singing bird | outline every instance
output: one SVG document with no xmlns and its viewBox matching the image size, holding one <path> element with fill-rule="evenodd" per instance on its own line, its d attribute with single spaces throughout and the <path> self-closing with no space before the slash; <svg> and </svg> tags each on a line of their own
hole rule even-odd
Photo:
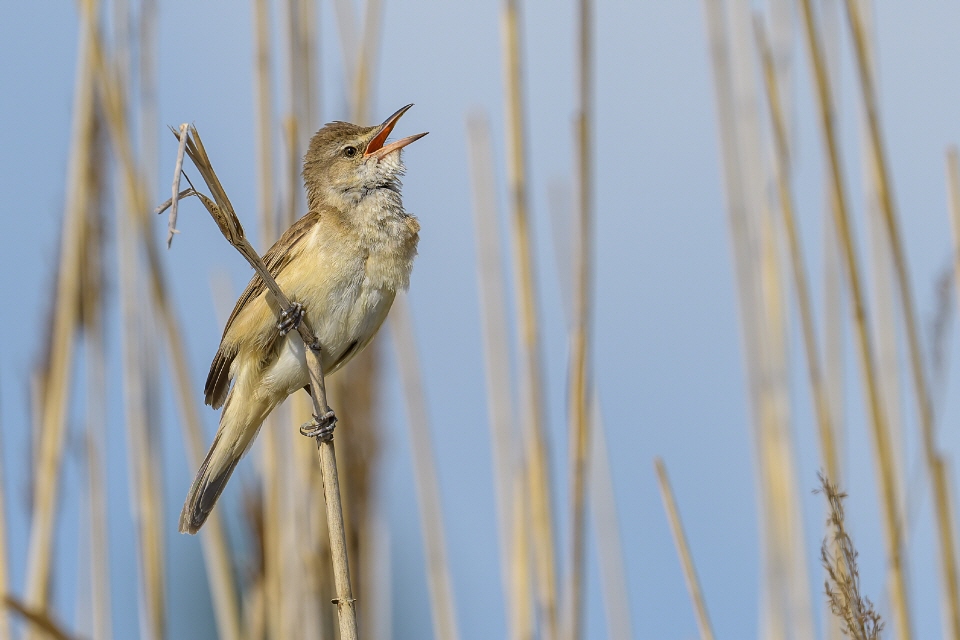
<svg viewBox="0 0 960 640">
<path fill-rule="evenodd" d="M 362 350 L 373 338 L 386 317 L 398 290 L 407 289 L 418 242 L 419 222 L 404 210 L 401 198 L 402 149 L 427 134 L 423 133 L 385 144 L 398 119 L 413 105 L 404 106 L 378 126 L 365 127 L 343 122 L 328 123 L 313 136 L 304 159 L 302 174 L 309 212 L 291 226 L 262 258 L 288 299 L 302 306 L 304 318 L 320 341 L 324 374 L 332 374 Z M 302 337 L 277 320 L 283 310 L 256 274 L 245 288 L 227 322 L 205 384 L 205 402 L 215 409 L 223 408 L 218 431 L 189 491 L 179 521 L 179 531 L 195 534 L 205 522 L 241 457 L 248 451 L 267 415 L 288 396 L 310 384 Z"/>
</svg>

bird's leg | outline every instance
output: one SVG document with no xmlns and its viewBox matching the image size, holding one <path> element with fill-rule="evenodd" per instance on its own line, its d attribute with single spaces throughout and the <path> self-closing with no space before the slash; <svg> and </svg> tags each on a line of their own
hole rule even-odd
<svg viewBox="0 0 960 640">
<path fill-rule="evenodd" d="M 315 389 L 313 384 L 309 384 L 304 387 L 310 394 L 314 401 L 315 412 L 310 421 L 301 425 L 300 430 L 301 434 L 308 437 L 315 437 L 322 442 L 332 442 L 334 429 L 337 422 L 337 418 L 334 411 L 327 405 L 325 385 L 323 380 L 322 371 L 318 371 L 317 380 L 319 384 Z M 314 356 L 318 368 L 321 361 L 321 346 L 317 338 L 308 346 Z M 315 391 L 317 395 L 313 396 Z"/>
<path fill-rule="evenodd" d="M 313 415 L 311 421 L 302 424 L 300 428 L 301 434 L 308 437 L 315 437 L 322 441 L 328 441 L 332 440 L 337 418 L 333 410 L 328 407 L 327 412 L 321 416 Z"/>
<path fill-rule="evenodd" d="M 303 307 L 301 303 L 297 302 L 292 302 L 290 307 L 280 312 L 280 320 L 277 325 L 281 336 L 284 336 L 292 330 L 297 328 L 303 316 Z"/>
</svg>

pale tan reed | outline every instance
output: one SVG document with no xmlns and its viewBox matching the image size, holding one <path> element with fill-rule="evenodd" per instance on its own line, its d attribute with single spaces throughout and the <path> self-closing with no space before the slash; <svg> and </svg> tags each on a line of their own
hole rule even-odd
<svg viewBox="0 0 960 640">
<path fill-rule="evenodd" d="M 790 154 L 784 116 L 771 52 L 760 16 L 755 14 L 755 32 L 763 66 L 767 100 L 772 122 L 777 162 L 777 180 L 780 208 L 794 280 L 808 370 L 818 424 L 822 458 L 829 477 L 836 477 L 839 467 L 833 421 L 833 417 L 820 363 L 820 350 L 813 315 L 813 306 L 801 242 L 793 206 Z"/>
<path fill-rule="evenodd" d="M 881 212 L 885 223 L 892 256 L 908 349 L 916 402 L 919 414 L 924 455 L 929 472 L 935 518 L 938 534 L 944 612 L 950 635 L 954 640 L 960 640 L 960 587 L 955 546 L 956 532 L 948 490 L 948 480 L 944 472 L 944 462 L 937 449 L 933 410 L 917 323 L 914 298 L 893 196 L 889 165 L 884 149 L 873 70 L 868 50 L 868 39 L 859 3 L 852 0 L 846 0 L 867 124 Z"/>
<path fill-rule="evenodd" d="M 565 604 L 567 613 L 565 636 L 568 640 L 575 640 L 582 636 L 585 615 L 584 576 L 586 569 L 586 537 L 587 491 L 590 432 L 589 390 L 590 336 L 592 324 L 593 228 L 593 64 L 593 7 L 590 0 L 582 0 L 578 3 L 579 61 L 579 109 L 576 119 L 576 131 L 578 199 L 576 233 L 578 250 L 575 254 L 573 328 L 571 339 L 571 353 L 568 409 L 571 488 L 571 523 L 569 561 L 569 579 Z"/>
<path fill-rule="evenodd" d="M 623 545 L 617 512 L 617 504 L 605 430 L 597 390 L 593 389 L 591 395 L 591 438 L 589 471 L 590 475 L 590 511 L 596 538 L 595 544 L 599 560 L 604 605 L 609 638 L 634 638 L 631 615 Z"/>
<path fill-rule="evenodd" d="M 95 31 L 91 40 L 91 56 L 101 102 L 103 106 L 112 144 L 120 161 L 122 180 L 136 205 L 129 210 L 141 241 L 140 248 L 147 262 L 147 287 L 153 308 L 158 317 L 170 355 L 178 403 L 183 416 L 184 438 L 193 466 L 199 466 L 205 452 L 202 426 L 193 398 L 193 388 L 182 343 L 182 334 L 168 298 L 166 285 L 150 223 L 150 212 L 133 148 L 126 114 L 125 95 L 117 86 L 104 51 L 100 34 Z M 229 549 L 219 516 L 214 518 L 206 524 L 205 534 L 201 536 L 218 627 L 221 637 L 232 640 L 240 637 L 239 624 L 239 613 Z"/>
<path fill-rule="evenodd" d="M 66 302 L 77 300 L 80 283 L 79 259 L 82 239 L 80 231 L 82 208 L 89 198 L 83 191 L 86 187 L 84 162 L 89 160 L 90 131 L 94 116 L 95 75 L 92 54 L 96 28 L 94 16 L 98 8 L 95 0 L 82 3 L 78 45 L 77 67 L 73 101 L 70 151 L 62 228 L 56 297 L 61 303 L 56 305 L 51 335 L 50 360 L 42 382 L 42 398 L 38 456 L 36 460 L 34 485 L 35 489 L 27 560 L 26 607 L 34 612 L 44 612 L 47 606 L 52 571 L 53 543 L 63 453 L 66 436 L 66 421 L 78 323 L 78 306 Z M 30 628 L 27 635 L 32 635 L 36 629 Z"/>
<path fill-rule="evenodd" d="M 10 593 L 10 572 L 8 550 L 8 526 L 6 514 L 6 483 L 4 479 L 5 465 L 2 464 L 4 449 L 2 445 L 2 438 L 0 438 L 0 593 L 6 594 Z M 0 640 L 10 640 L 11 634 L 9 615 L 6 607 L 0 605 Z M 4 433 L 0 423 L 0 434 Z"/>
<path fill-rule="evenodd" d="M 526 484 L 530 494 L 530 509 L 532 521 L 532 553 L 536 578 L 535 585 L 544 638 L 551 640 L 558 638 L 556 550 L 552 509 L 548 451 L 543 413 L 543 388 L 537 303 L 537 288 L 533 258 L 533 244 L 528 211 L 526 152 L 526 133 L 523 92 L 519 0 L 505 0 L 502 25 L 504 56 L 507 131 L 507 161 L 511 226 L 514 259 L 518 321 L 520 335 L 521 407 L 526 449 L 526 468 L 530 476 Z"/>
<path fill-rule="evenodd" d="M 456 640 L 459 636 L 453 590 L 448 561 L 438 480 L 428 413 L 412 320 L 407 299 L 404 295 L 399 295 L 393 304 L 389 321 L 407 408 L 411 447 L 427 569 L 427 579 L 431 600 L 431 609 L 435 637 Z"/>
<path fill-rule="evenodd" d="M 119 270 L 122 344 L 124 421 L 127 434 L 128 467 L 131 480 L 130 508 L 135 528 L 140 599 L 140 631 L 147 639 L 160 640 L 166 636 L 165 562 L 164 557 L 163 490 L 159 444 L 149 413 L 148 398 L 154 390 L 150 389 L 147 352 L 151 350 L 155 334 L 146 330 L 151 311 L 141 299 L 144 281 L 138 248 L 137 228 L 127 212 L 135 211 L 139 203 L 133 191 L 145 193 L 142 174 L 138 172 L 135 185 L 128 181 L 120 181 L 118 185 L 117 212 L 117 242 Z M 113 81 L 120 87 L 132 87 L 129 56 L 129 4 L 123 0 L 113 3 L 115 49 L 113 53 L 116 72 Z"/>
<path fill-rule="evenodd" d="M 669 481 L 664 463 L 660 458 L 655 458 L 655 466 L 662 498 L 674 541 L 681 563 L 690 596 L 696 617 L 701 640 L 713 640 L 714 634 L 703 597 L 702 591 L 682 524 L 674 495 Z"/>
<path fill-rule="evenodd" d="M 858 352 L 869 414 L 871 419 L 875 458 L 879 476 L 887 556 L 890 564 L 891 600 L 898 637 L 907 640 L 912 637 L 903 554 L 902 515 L 898 509 L 897 486 L 888 425 L 879 395 L 873 345 L 868 326 L 860 268 L 854 244 L 839 159 L 839 147 L 836 139 L 834 101 L 824 61 L 820 37 L 810 0 L 802 0 L 802 12 L 808 50 L 811 58 L 819 108 L 820 126 L 830 170 L 830 188 L 834 198 L 834 222 L 837 227 L 854 314 Z"/>
<path fill-rule="evenodd" d="M 470 170 L 473 192 L 473 213 L 477 252 L 477 274 L 483 334 L 487 407 L 492 443 L 492 457 L 499 533 L 501 576 L 510 638 L 520 640 L 519 586 L 513 578 L 519 572 L 529 572 L 529 566 L 512 566 L 513 551 L 512 544 L 513 477 L 519 467 L 520 458 L 514 450 L 514 444 L 521 436 L 520 430 L 514 428 L 516 412 L 513 399 L 510 360 L 510 344 L 506 302 L 505 277 L 500 239 L 491 133 L 488 120 L 478 114 L 469 118 L 467 124 Z M 521 578 L 520 583 L 529 583 L 529 578 Z"/>
</svg>

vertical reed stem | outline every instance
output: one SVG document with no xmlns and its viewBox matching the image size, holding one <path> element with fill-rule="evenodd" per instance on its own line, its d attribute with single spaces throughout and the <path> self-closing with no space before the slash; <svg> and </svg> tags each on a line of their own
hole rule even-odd
<svg viewBox="0 0 960 640">
<path fill-rule="evenodd" d="M 920 419 L 923 448 L 931 480 L 931 487 L 940 548 L 940 562 L 944 605 L 950 636 L 955 640 L 960 640 L 960 582 L 958 578 L 955 548 L 956 533 L 941 456 L 937 453 L 933 410 L 926 375 L 916 318 L 914 298 L 908 272 L 906 257 L 893 200 L 889 165 L 883 146 L 874 79 L 867 49 L 867 39 L 859 4 L 852 0 L 846 0 L 865 111 L 873 162 L 876 170 L 880 207 L 888 233 L 909 351 L 913 383 Z"/>
<path fill-rule="evenodd" d="M 585 606 L 583 585 L 586 560 L 586 490 L 591 426 L 588 405 L 588 375 L 591 327 L 593 238 L 592 126 L 593 78 L 593 10 L 591 0 L 579 0 L 579 112 L 577 118 L 577 139 L 579 198 L 577 234 L 579 251 L 576 256 L 574 316 L 570 373 L 570 404 L 569 411 L 571 479 L 571 522 L 570 579 L 567 606 L 569 614 L 566 637 L 570 640 L 575 640 L 582 635 Z"/>
<path fill-rule="evenodd" d="M 536 303 L 537 290 L 533 259 L 533 246 L 530 228 L 526 179 L 526 153 L 519 15 L 519 0 L 506 0 L 503 19 L 503 35 L 508 127 L 508 164 L 518 317 L 520 330 L 523 420 L 526 435 L 528 480 L 533 538 L 533 560 L 537 578 L 535 583 L 546 640 L 558 638 L 556 582 L 556 558 L 549 474 L 549 458 L 544 425 L 538 318 Z"/>
<path fill-rule="evenodd" d="M 909 640 L 912 636 L 903 555 L 902 517 L 898 508 L 897 485 L 887 422 L 879 394 L 873 348 L 869 331 L 860 269 L 856 254 L 848 212 L 839 158 L 839 148 L 836 138 L 832 92 L 823 57 L 822 47 L 810 0 L 802 0 L 802 12 L 818 97 L 821 126 L 830 170 L 831 188 L 835 202 L 834 219 L 842 249 L 855 320 L 858 350 L 869 413 L 872 422 L 876 464 L 880 483 L 886 548 L 891 574 L 891 599 L 898 638 Z"/>
</svg>

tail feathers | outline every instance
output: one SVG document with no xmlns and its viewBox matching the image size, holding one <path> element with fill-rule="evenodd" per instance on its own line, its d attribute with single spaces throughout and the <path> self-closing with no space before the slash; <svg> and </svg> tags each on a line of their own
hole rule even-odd
<svg viewBox="0 0 960 640">
<path fill-rule="evenodd" d="M 207 519 L 237 465 L 251 444 L 267 414 L 272 410 L 274 404 L 261 402 L 253 406 L 246 402 L 231 403 L 232 391 L 223 410 L 220 427 L 211 447 L 199 470 L 187 496 L 179 521 L 179 531 L 183 533 L 196 534 Z"/>
<path fill-rule="evenodd" d="M 208 517 L 242 456 L 243 451 L 231 452 L 222 452 L 217 450 L 221 445 L 221 435 L 219 433 L 199 470 L 187 497 L 179 521 L 179 531 L 183 533 L 196 534 Z"/>
</svg>

